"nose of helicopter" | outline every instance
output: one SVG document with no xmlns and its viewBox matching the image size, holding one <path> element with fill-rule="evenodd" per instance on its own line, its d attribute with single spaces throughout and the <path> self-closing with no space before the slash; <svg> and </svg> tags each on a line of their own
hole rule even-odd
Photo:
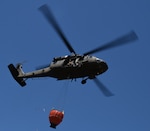
<svg viewBox="0 0 150 131">
<path fill-rule="evenodd" d="M 99 65 L 99 73 L 101 74 L 108 70 L 108 66 L 107 63 L 102 60 L 97 60 L 97 62 Z"/>
<path fill-rule="evenodd" d="M 103 72 L 107 71 L 108 70 L 108 66 L 106 62 L 102 61 L 104 62 L 101 62 L 102 68 L 103 68 Z"/>
</svg>

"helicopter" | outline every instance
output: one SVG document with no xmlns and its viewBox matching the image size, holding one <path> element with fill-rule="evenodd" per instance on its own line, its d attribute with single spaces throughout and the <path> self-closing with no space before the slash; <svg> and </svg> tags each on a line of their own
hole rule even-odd
<svg viewBox="0 0 150 131">
<path fill-rule="evenodd" d="M 62 56 L 53 58 L 52 62 L 46 66 L 31 72 L 24 73 L 22 68 L 22 64 L 18 63 L 15 67 L 13 64 L 9 64 L 8 67 L 13 77 L 22 87 L 26 85 L 26 80 L 29 78 L 50 77 L 56 78 L 58 80 L 65 80 L 69 79 L 74 80 L 72 79 L 82 78 L 81 84 L 85 84 L 86 83 L 88 79 L 92 79 L 100 89 L 106 97 L 107 96 L 111 96 L 114 94 L 105 87 L 97 77 L 97 76 L 102 74 L 108 70 L 108 66 L 106 62 L 103 60 L 99 58 L 92 55 L 91 54 L 103 51 L 112 48 L 123 45 L 129 43 L 130 43 L 138 39 L 137 35 L 134 31 L 130 31 L 130 32 L 114 40 L 96 48 L 92 50 L 86 52 L 82 54 L 77 54 L 76 52 L 65 36 L 59 25 L 56 20 L 50 8 L 46 3 L 39 8 L 39 10 L 47 20 L 52 26 L 64 43 L 64 44 L 70 52 L 70 55 Z"/>
</svg>

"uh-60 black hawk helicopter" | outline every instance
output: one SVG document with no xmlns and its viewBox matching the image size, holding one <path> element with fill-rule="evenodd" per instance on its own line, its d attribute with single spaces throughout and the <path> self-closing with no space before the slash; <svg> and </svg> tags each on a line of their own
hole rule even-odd
<svg viewBox="0 0 150 131">
<path fill-rule="evenodd" d="M 56 78 L 59 80 L 82 78 L 81 84 L 85 84 L 88 79 L 93 79 L 96 84 L 101 90 L 104 94 L 106 96 L 112 96 L 113 94 L 95 77 L 105 72 L 108 68 L 108 67 L 105 61 L 94 56 L 89 55 L 91 54 L 109 49 L 114 47 L 123 45 L 134 41 L 138 38 L 134 31 L 132 31 L 108 43 L 85 53 L 81 55 L 77 54 L 69 42 L 66 38 L 57 22 L 56 21 L 50 9 L 47 5 L 42 5 L 39 9 L 48 21 L 54 28 L 60 37 L 63 41 L 65 45 L 68 49 L 70 51 L 71 55 L 58 57 L 53 59 L 53 61 L 48 65 L 47 66 L 37 70 L 31 72 L 25 73 L 23 72 L 21 63 L 16 66 L 16 68 L 13 64 L 9 64 L 8 67 L 13 77 L 21 86 L 25 86 L 26 84 L 25 80 L 29 78 L 44 77 L 51 77 Z"/>
</svg>

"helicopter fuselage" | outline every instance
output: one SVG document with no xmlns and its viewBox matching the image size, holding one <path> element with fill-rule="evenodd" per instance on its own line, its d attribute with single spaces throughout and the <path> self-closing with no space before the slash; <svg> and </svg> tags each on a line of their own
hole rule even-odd
<svg viewBox="0 0 150 131">
<path fill-rule="evenodd" d="M 51 63 L 50 68 L 51 69 L 49 77 L 50 76 L 56 78 L 59 80 L 67 79 L 82 78 L 86 77 L 93 78 L 97 75 L 104 73 L 108 68 L 107 64 L 102 60 L 93 56 L 69 56 L 65 58 L 60 60 L 57 60 Z"/>
<path fill-rule="evenodd" d="M 25 73 L 21 73 L 17 76 L 21 78 L 26 78 L 43 77 L 53 77 L 59 79 L 57 80 L 71 79 L 82 78 L 87 77 L 91 79 L 95 77 L 97 75 L 99 75 L 105 72 L 108 68 L 107 64 L 102 60 L 96 57 L 87 55 L 87 56 L 76 55 L 74 56 L 67 56 L 54 58 L 50 65 L 48 67 L 37 70 L 32 72 Z"/>
</svg>

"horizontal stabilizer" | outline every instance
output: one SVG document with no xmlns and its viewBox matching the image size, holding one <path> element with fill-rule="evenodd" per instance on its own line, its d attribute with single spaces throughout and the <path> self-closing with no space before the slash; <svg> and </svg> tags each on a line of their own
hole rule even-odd
<svg viewBox="0 0 150 131">
<path fill-rule="evenodd" d="M 20 78 L 18 77 L 19 73 L 18 71 L 13 64 L 9 64 L 8 67 L 13 77 L 22 87 L 26 85 L 25 80 L 24 82 L 23 78 Z"/>
</svg>

